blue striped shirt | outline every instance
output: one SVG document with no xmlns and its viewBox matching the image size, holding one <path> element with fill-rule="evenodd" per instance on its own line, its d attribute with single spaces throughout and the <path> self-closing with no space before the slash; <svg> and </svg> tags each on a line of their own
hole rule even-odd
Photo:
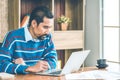
<svg viewBox="0 0 120 80">
<path fill-rule="evenodd" d="M 20 29 L 8 32 L 8 33 L 5 38 L 3 42 L 2 47 L 0 49 L 0 72 L 5 72 L 15 74 L 26 74 L 25 69 L 29 67 L 27 66 L 32 66 L 36 64 L 39 60 L 43 60 L 47 61 L 50 67 L 50 69 L 54 69 L 56 68 L 57 60 L 57 54 L 53 43 L 51 38 L 51 34 L 47 35 L 46 39 L 44 40 L 36 40 L 32 38 L 27 28 L 28 27 L 23 27 L 25 28 L 20 28 Z M 23 58 L 23 61 L 24 59 L 26 65 L 18 64 L 14 64 L 12 61 L 18 58 Z"/>
</svg>

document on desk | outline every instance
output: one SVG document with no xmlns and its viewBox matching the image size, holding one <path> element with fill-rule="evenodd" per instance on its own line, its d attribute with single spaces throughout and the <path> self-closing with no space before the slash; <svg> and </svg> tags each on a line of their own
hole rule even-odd
<svg viewBox="0 0 120 80">
<path fill-rule="evenodd" d="M 3 72 L 1 72 L 0 75 L 0 80 L 14 80 L 15 75 Z"/>
<path fill-rule="evenodd" d="M 116 72 L 112 72 L 100 70 L 95 70 L 91 71 L 88 71 L 79 73 L 75 73 L 69 74 L 65 76 L 66 78 L 66 80 L 70 80 L 83 79 L 99 79 L 112 80 L 116 80 L 120 79 L 120 73 Z"/>
</svg>

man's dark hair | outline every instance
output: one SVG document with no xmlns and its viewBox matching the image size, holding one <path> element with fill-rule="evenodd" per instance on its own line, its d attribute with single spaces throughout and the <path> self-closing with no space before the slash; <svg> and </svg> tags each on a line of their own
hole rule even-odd
<svg viewBox="0 0 120 80">
<path fill-rule="evenodd" d="M 43 18 L 46 17 L 51 19 L 52 17 L 53 19 L 53 15 L 49 8 L 48 8 L 45 6 L 38 6 L 40 7 L 36 7 L 36 8 L 32 10 L 29 21 L 29 27 L 31 24 L 32 20 L 36 20 L 37 24 L 37 25 L 41 22 L 43 22 Z"/>
</svg>

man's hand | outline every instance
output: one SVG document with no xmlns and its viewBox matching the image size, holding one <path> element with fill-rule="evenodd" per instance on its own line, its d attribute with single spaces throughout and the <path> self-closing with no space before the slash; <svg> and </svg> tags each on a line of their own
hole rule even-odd
<svg viewBox="0 0 120 80">
<path fill-rule="evenodd" d="M 30 66 L 24 71 L 29 72 L 42 72 L 48 70 L 49 66 L 48 67 L 48 62 L 46 61 L 39 61 L 35 64 L 37 65 L 31 66 Z"/>
<path fill-rule="evenodd" d="M 19 64 L 26 65 L 23 59 L 24 58 L 20 58 L 16 59 L 13 61 L 15 64 Z"/>
</svg>

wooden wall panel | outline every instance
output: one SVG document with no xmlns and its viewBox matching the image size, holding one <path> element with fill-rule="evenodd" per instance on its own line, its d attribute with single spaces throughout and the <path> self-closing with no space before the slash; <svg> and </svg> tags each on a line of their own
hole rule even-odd
<svg viewBox="0 0 120 80">
<path fill-rule="evenodd" d="M 20 28 L 19 27 L 19 0 L 8 0 L 8 18 L 9 30 L 12 30 Z"/>
<path fill-rule="evenodd" d="M 76 1 L 72 0 L 66 0 L 65 5 L 65 14 L 66 16 L 71 18 L 72 20 L 72 22 L 69 27 L 70 30 L 82 30 L 83 28 L 83 0 L 74 0 Z"/>
<path fill-rule="evenodd" d="M 26 14 L 30 14 L 33 9 L 38 6 L 44 5 L 50 8 L 51 8 L 51 4 L 50 6 L 51 3 L 52 5 L 51 0 L 21 0 L 21 18 L 20 22 Z"/>
<path fill-rule="evenodd" d="M 55 17 L 54 24 L 54 29 L 56 30 L 60 30 L 60 26 L 57 22 L 57 18 L 61 16 L 61 15 L 65 15 L 65 0 L 55 0 L 55 1 L 54 5 L 55 3 L 54 8 L 54 19 Z"/>
<path fill-rule="evenodd" d="M 53 35 L 53 39 L 57 50 L 68 49 L 78 49 L 83 48 L 84 44 L 83 42 L 84 40 L 83 31 L 79 31 L 81 30 L 77 31 L 61 31 L 63 32 L 59 31 L 55 31 Z"/>
</svg>

